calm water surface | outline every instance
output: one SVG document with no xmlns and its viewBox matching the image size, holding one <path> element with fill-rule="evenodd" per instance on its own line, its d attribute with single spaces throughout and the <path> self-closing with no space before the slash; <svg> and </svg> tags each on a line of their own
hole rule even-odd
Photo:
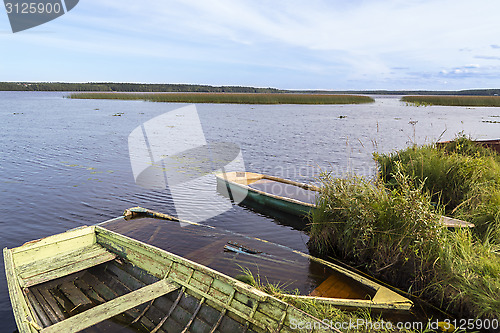
<svg viewBox="0 0 500 333">
<path fill-rule="evenodd" d="M 119 215 L 127 208 L 138 205 L 164 212 L 175 214 L 170 194 L 166 191 L 147 190 L 135 184 L 129 159 L 127 140 L 132 130 L 149 119 L 185 105 L 134 101 L 74 100 L 63 98 L 64 93 L 0 92 L 0 244 L 2 248 L 18 246 L 27 241 L 58 233 L 78 226 L 94 224 Z M 201 104 L 196 106 L 207 141 L 228 141 L 238 144 L 241 148 L 247 171 L 271 174 L 303 182 L 314 182 L 318 173 L 325 169 L 340 177 L 351 171 L 367 176 L 373 175 L 376 168 L 372 160 L 372 152 L 388 152 L 405 147 L 413 142 L 420 143 L 451 139 L 460 131 L 479 139 L 500 138 L 500 124 L 485 122 L 499 120 L 500 108 L 428 107 L 411 107 L 399 102 L 398 98 L 381 96 L 374 104 L 346 106 L 260 105 L 219 105 Z M 240 206 L 234 206 L 230 211 L 210 219 L 204 223 L 243 234 L 262 238 L 306 252 L 307 234 L 293 228 L 293 223 L 285 218 L 272 218 Z M 15 325 L 10 306 L 2 261 L 0 272 L 0 316 L 2 324 L 0 331 L 13 333 Z M 207 195 L 207 201 L 216 203 L 226 199 L 214 193 Z"/>
</svg>

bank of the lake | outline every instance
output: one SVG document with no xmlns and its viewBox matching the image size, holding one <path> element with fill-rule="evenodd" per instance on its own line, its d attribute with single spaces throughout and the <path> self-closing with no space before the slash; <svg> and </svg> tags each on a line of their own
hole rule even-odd
<svg viewBox="0 0 500 333">
<path fill-rule="evenodd" d="M 485 320 L 500 320 L 500 158 L 494 152 L 476 145 L 466 138 L 461 137 L 447 147 L 438 149 L 435 145 L 415 146 L 394 153 L 376 155 L 380 173 L 375 181 L 354 177 L 339 179 L 326 175 L 322 178 L 323 188 L 319 202 L 320 209 L 314 213 L 310 244 L 316 251 L 332 254 L 363 268 L 371 274 L 424 299 L 460 318 L 475 318 Z M 438 223 L 441 214 L 467 220 L 476 224 L 474 229 L 449 230 Z"/>
<path fill-rule="evenodd" d="M 201 103 L 224 104 L 354 104 L 373 103 L 374 99 L 368 96 L 352 95 L 322 94 L 290 93 L 115 93 L 96 92 L 92 93 L 74 93 L 69 95 L 69 98 L 76 99 L 100 99 L 123 100 L 141 100 L 155 102 L 184 103 Z"/>
</svg>

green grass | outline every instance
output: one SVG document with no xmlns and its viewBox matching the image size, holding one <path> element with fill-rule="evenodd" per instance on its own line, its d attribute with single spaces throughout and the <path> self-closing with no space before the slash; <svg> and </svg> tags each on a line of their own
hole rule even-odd
<svg viewBox="0 0 500 333">
<path fill-rule="evenodd" d="M 351 95 L 321 94 L 303 94 L 281 93 L 152 93 L 107 93 L 97 92 L 95 93 L 74 93 L 68 96 L 69 98 L 80 99 L 106 99 L 129 100 L 140 100 L 156 102 L 187 103 L 216 103 L 239 104 L 352 104 L 371 103 L 375 101 L 369 96 Z"/>
<path fill-rule="evenodd" d="M 417 182 L 398 160 L 391 170 L 390 184 L 386 184 L 381 178 L 372 182 L 355 176 L 340 180 L 325 173 L 321 179 L 323 187 L 318 204 L 319 209 L 313 213 L 309 245 L 312 249 L 325 255 L 332 255 L 359 267 L 376 277 L 426 300 L 460 318 L 500 318 L 500 249 L 493 237 L 478 237 L 469 229 L 451 231 L 439 224 L 439 215 L 444 214 L 444 208 L 433 201 L 434 196 L 426 189 L 425 182 Z"/>
<path fill-rule="evenodd" d="M 432 105 L 453 106 L 461 106 L 478 107 L 482 106 L 491 107 L 496 107 L 500 106 L 500 96 L 405 96 L 400 99 L 404 102 L 415 105 L 420 106 Z"/>
<path fill-rule="evenodd" d="M 380 177 L 387 187 L 392 189 L 398 186 L 393 174 L 399 169 L 404 173 L 409 176 L 413 186 L 421 186 L 431 197 L 434 204 L 442 208 L 447 216 L 454 217 L 471 222 L 476 225 L 475 234 L 482 239 L 491 238 L 500 244 L 500 156 L 492 150 L 477 145 L 468 138 L 461 136 L 446 145 L 440 145 L 438 149 L 433 145 L 418 147 L 414 146 L 391 154 L 381 155 L 374 155 L 379 167 Z"/>
</svg>

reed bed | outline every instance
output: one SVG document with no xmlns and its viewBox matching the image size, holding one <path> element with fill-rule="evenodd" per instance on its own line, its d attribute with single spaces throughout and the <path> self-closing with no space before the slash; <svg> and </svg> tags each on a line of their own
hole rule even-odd
<svg viewBox="0 0 500 333">
<path fill-rule="evenodd" d="M 372 181 L 353 176 L 343 179 L 334 178 L 327 174 L 322 175 L 321 180 L 323 187 L 318 203 L 319 209 L 313 213 L 309 245 L 313 251 L 340 258 L 397 287 L 427 300 L 460 318 L 500 319 L 500 244 L 498 240 L 500 196 L 496 166 L 489 170 L 487 164 L 496 162 L 496 158 L 488 153 L 468 145 L 458 145 L 460 152 L 439 150 L 434 147 L 413 147 L 390 156 L 377 156 L 377 161 L 382 161 L 381 176 Z M 439 224 L 439 215 L 454 212 L 457 217 L 470 217 L 478 226 L 478 230 L 462 229 L 452 231 Z M 457 160 L 444 162 L 436 160 L 429 163 L 414 152 L 423 151 L 423 155 L 440 156 Z M 400 158 L 406 154 L 414 154 L 412 159 Z M 445 199 L 448 193 L 454 197 Z"/>
<path fill-rule="evenodd" d="M 393 176 L 394 172 L 399 168 L 409 176 L 414 186 L 421 186 L 432 198 L 433 204 L 442 207 L 446 215 L 469 221 L 476 225 L 475 234 L 482 239 L 490 238 L 500 245 L 500 155 L 494 151 L 476 144 L 467 137 L 460 136 L 446 145 L 438 146 L 430 145 L 419 147 L 412 147 L 390 154 L 374 156 L 379 166 L 380 177 L 387 187 L 392 189 L 397 185 Z"/>
<path fill-rule="evenodd" d="M 500 96 L 405 96 L 400 99 L 404 102 L 415 105 L 420 106 L 434 105 L 449 106 L 457 106 L 480 107 L 500 107 Z"/>
<path fill-rule="evenodd" d="M 186 103 L 213 103 L 236 104 L 354 104 L 371 103 L 375 101 L 369 96 L 353 95 L 321 94 L 265 93 L 108 93 L 96 92 L 94 93 L 73 93 L 67 97 L 77 99 L 105 99 L 128 100 L 141 100 L 155 102 Z"/>
</svg>

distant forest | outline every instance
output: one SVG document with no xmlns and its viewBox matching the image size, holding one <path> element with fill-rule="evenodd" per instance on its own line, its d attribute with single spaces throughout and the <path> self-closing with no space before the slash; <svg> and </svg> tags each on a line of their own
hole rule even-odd
<svg viewBox="0 0 500 333">
<path fill-rule="evenodd" d="M 211 92 L 258 93 L 268 93 L 285 92 L 280 90 L 272 88 L 262 88 L 231 86 L 220 86 L 220 87 L 205 85 L 177 84 L 153 84 L 131 83 L 69 83 L 47 82 L 34 83 L 28 82 L 0 82 L 0 91 L 59 91 L 78 92 L 82 91 L 89 92 L 199 92 Z"/>
<path fill-rule="evenodd" d="M 57 91 L 80 92 L 78 91 L 93 92 L 196 92 L 233 93 L 305 93 L 328 94 L 347 94 L 392 95 L 466 95 L 489 96 L 496 96 L 500 95 L 500 89 L 480 89 L 453 91 L 407 90 L 370 90 L 348 91 L 310 90 L 284 90 L 273 88 L 261 88 L 237 86 L 218 86 L 187 84 L 154 84 L 132 83 L 95 83 L 91 82 L 87 83 L 36 82 L 0 82 L 0 91 Z"/>
</svg>

